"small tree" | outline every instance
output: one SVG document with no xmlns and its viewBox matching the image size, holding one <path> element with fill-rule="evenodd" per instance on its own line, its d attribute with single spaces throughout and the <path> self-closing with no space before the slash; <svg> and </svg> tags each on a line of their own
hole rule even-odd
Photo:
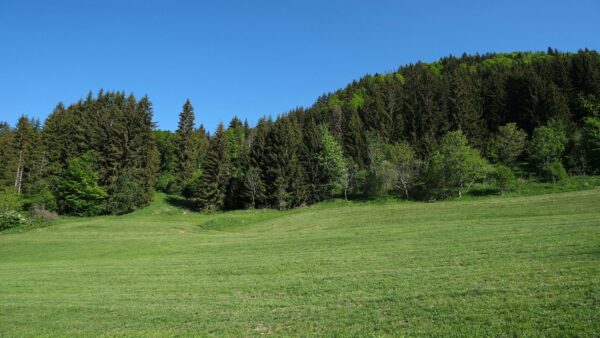
<svg viewBox="0 0 600 338">
<path fill-rule="evenodd" d="M 10 188 L 6 188 L 2 191 L 0 191 L 0 212 L 12 210 L 15 211 L 20 211 L 22 207 L 22 201 L 20 196 L 14 189 Z"/>
<path fill-rule="evenodd" d="M 105 190 L 98 185 L 99 175 L 92 167 L 94 162 L 92 153 L 87 153 L 84 155 L 73 159 L 68 162 L 68 166 L 65 172 L 58 178 L 54 187 L 54 193 L 57 199 L 57 203 L 60 211 L 65 213 L 77 215 L 96 215 L 103 211 L 103 204 L 108 196 Z"/>
<path fill-rule="evenodd" d="M 389 150 L 391 162 L 394 164 L 396 175 L 396 184 L 399 189 L 403 191 L 406 198 L 409 199 L 409 190 L 414 187 L 419 177 L 422 163 L 418 158 L 413 148 L 407 142 L 402 142 L 389 146 Z"/>
<path fill-rule="evenodd" d="M 429 158 L 427 171 L 428 187 L 431 191 L 438 191 L 444 196 L 450 193 L 457 193 L 458 197 L 462 197 L 462 193 L 466 190 L 470 189 L 471 185 L 478 180 L 485 178 L 488 166 L 486 161 L 481 157 L 477 150 L 470 147 L 466 138 L 461 131 L 448 132 L 442 139 L 441 143 Z"/>
<path fill-rule="evenodd" d="M 534 162 L 540 173 L 547 178 L 548 168 L 553 168 L 553 170 L 558 170 L 557 165 L 562 166 L 561 160 L 567 143 L 567 136 L 563 126 L 560 122 L 555 121 L 551 121 L 548 125 L 536 128 L 533 133 L 529 148 L 530 159 Z"/>
<path fill-rule="evenodd" d="M 492 161 L 497 163 L 501 163 L 508 166 L 512 166 L 524 150 L 527 142 L 527 134 L 514 123 L 510 123 L 500 127 L 497 134 L 493 138 L 489 150 L 489 156 Z"/>
<path fill-rule="evenodd" d="M 512 189 L 516 182 L 515 176 L 510 168 L 500 164 L 496 164 L 493 169 L 493 176 L 494 182 L 500 193 L 502 195 L 508 190 Z"/>
<path fill-rule="evenodd" d="M 357 177 L 358 173 L 358 167 L 351 157 L 345 159 L 346 164 L 343 173 L 341 177 L 341 181 L 342 187 L 344 191 L 344 199 L 348 202 L 348 193 L 356 184 Z"/>
<path fill-rule="evenodd" d="M 543 165 L 542 171 L 543 175 L 546 180 L 550 180 L 554 183 L 566 179 L 568 175 L 567 174 L 565 169 L 561 162 L 557 161 L 551 162 Z"/>
<path fill-rule="evenodd" d="M 323 171 L 327 193 L 330 195 L 336 194 L 340 189 L 341 191 L 345 179 L 344 175 L 347 170 L 342 148 L 336 139 L 331 134 L 325 125 L 320 127 L 321 139 L 321 150 L 318 156 L 319 164 Z"/>
<path fill-rule="evenodd" d="M 264 194 L 265 188 L 264 184 L 261 177 L 260 169 L 254 167 L 250 167 L 247 171 L 245 177 L 245 186 L 251 199 L 251 207 L 255 209 L 256 203 L 256 199 L 260 194 Z"/>
<path fill-rule="evenodd" d="M 394 164 L 390 159 L 390 155 L 389 146 L 378 136 L 374 134 L 370 134 L 368 137 L 368 146 L 367 150 L 368 160 L 368 175 L 366 183 L 368 195 L 375 196 L 384 195 L 393 190 L 397 181 L 397 172 Z"/>
</svg>

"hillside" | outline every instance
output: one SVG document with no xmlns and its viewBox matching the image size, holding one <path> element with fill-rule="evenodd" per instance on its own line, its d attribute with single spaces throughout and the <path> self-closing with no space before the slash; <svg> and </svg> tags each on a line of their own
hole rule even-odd
<svg viewBox="0 0 600 338">
<path fill-rule="evenodd" d="M 521 52 L 497 54 L 450 56 L 431 63 L 418 62 L 400 67 L 394 72 L 366 76 L 341 89 L 318 98 L 314 105 L 274 117 L 260 118 L 254 127 L 236 116 L 210 133 L 198 123 L 194 107 L 188 98 L 182 106 L 177 131 L 157 131 L 150 97 L 101 90 L 69 105 L 60 103 L 44 122 L 22 116 L 14 127 L 0 121 L 0 191 L 20 193 L 24 204 L 13 210 L 46 209 L 64 215 L 91 216 L 126 213 L 148 206 L 155 190 L 185 197 L 199 210 L 207 211 L 258 208 L 290 209 L 341 197 L 356 200 L 394 195 L 410 200 L 442 199 L 461 195 L 476 183 L 495 181 L 495 191 L 510 190 L 515 177 L 556 182 L 572 176 L 600 174 L 600 53 L 587 49 L 572 53 L 550 49 L 546 52 Z"/>
<path fill-rule="evenodd" d="M 600 188 L 583 191 L 522 197 L 501 197 L 431 203 L 404 202 L 328 203 L 283 212 L 267 210 L 207 214 L 189 213 L 165 202 L 163 195 L 146 209 L 123 216 L 107 216 L 91 218 L 63 218 L 48 227 L 22 233 L 12 232 L 0 234 L 0 327 L 3 335 L 36 336 L 95 335 L 117 336 L 214 335 L 218 336 L 279 335 L 425 335 L 454 336 L 467 333 L 480 336 L 592 336 L 600 332 Z"/>
</svg>

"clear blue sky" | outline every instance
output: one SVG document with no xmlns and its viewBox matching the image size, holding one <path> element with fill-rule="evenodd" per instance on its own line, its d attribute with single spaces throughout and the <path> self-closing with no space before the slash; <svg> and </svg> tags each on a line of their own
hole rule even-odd
<svg viewBox="0 0 600 338">
<path fill-rule="evenodd" d="M 212 131 L 220 120 L 227 122 L 235 114 L 254 123 L 261 115 L 276 115 L 298 106 L 310 106 L 319 95 L 342 87 L 365 74 L 395 70 L 398 66 L 419 61 L 432 61 L 450 54 L 544 50 L 549 46 L 564 51 L 575 51 L 580 48 L 600 49 L 600 2 L 596 0 L 544 1 L 341 1 L 244 1 L 85 1 L 50 1 L 0 0 L 0 119 L 13 124 L 21 114 L 44 119 L 59 101 L 70 104 L 85 96 L 89 90 L 124 90 L 140 97 L 147 93 L 154 104 L 155 117 L 160 129 L 176 129 L 179 110 L 187 97 L 195 107 L 197 121 Z"/>
</svg>

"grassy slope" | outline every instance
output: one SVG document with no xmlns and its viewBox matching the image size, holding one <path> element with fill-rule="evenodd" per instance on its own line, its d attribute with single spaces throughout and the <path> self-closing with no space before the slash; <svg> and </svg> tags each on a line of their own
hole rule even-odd
<svg viewBox="0 0 600 338">
<path fill-rule="evenodd" d="M 524 197 L 488 198 L 457 202 L 421 203 L 362 203 L 345 205 L 330 203 L 288 212 L 266 211 L 242 211 L 212 215 L 186 214 L 158 200 L 152 207 L 126 216 L 64 219 L 49 227 L 22 233 L 0 234 L 0 333 L 7 335 L 182 335 L 203 334 L 226 335 L 283 334 L 370 335 L 535 335 L 597 335 L 600 331 L 600 188 L 584 191 Z"/>
</svg>

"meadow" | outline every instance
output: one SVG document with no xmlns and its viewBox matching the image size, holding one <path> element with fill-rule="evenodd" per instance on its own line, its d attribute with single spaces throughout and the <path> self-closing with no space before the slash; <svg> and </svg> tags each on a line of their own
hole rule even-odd
<svg viewBox="0 0 600 338">
<path fill-rule="evenodd" d="M 333 201 L 289 211 L 261 210 L 201 214 L 189 212 L 168 202 L 165 195 L 158 195 L 152 206 L 127 215 L 86 218 L 63 217 L 46 227 L 0 233 L 0 336 L 244 336 L 263 335 L 344 336 L 597 336 L 600 332 L 600 188 L 586 190 L 526 196 L 501 196 L 429 203 L 400 201 L 352 202 Z"/>
</svg>

